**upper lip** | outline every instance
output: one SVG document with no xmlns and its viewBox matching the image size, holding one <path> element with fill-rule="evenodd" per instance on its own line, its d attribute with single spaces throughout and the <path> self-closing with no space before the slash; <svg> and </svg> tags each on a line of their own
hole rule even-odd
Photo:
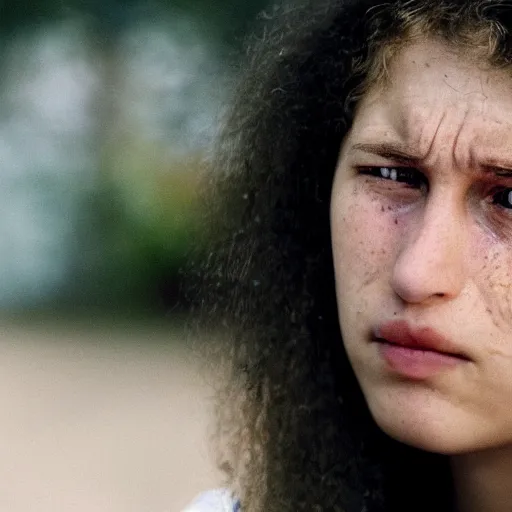
<svg viewBox="0 0 512 512">
<path fill-rule="evenodd" d="M 412 326 L 407 322 L 403 320 L 397 320 L 384 323 L 378 326 L 374 331 L 375 341 L 382 341 L 406 347 L 433 351 L 449 355 L 463 359 L 470 360 L 469 356 L 453 344 L 453 342 L 438 332 L 434 328 L 427 326 Z"/>
</svg>

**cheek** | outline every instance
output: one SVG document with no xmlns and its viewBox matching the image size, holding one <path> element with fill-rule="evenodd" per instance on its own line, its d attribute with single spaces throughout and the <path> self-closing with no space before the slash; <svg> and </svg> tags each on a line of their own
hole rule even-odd
<svg viewBox="0 0 512 512">
<path fill-rule="evenodd" d="M 332 235 L 334 263 L 338 296 L 352 300 L 356 298 L 352 294 L 357 293 L 373 283 L 378 278 L 391 271 L 393 256 L 392 247 L 396 247 L 401 228 L 396 216 L 393 212 L 383 208 L 379 202 L 352 189 L 349 193 L 340 193 L 333 196 L 332 213 Z"/>
<path fill-rule="evenodd" d="M 507 335 L 507 341 L 512 334 L 512 245 L 499 243 L 489 237 L 480 244 L 477 260 L 474 264 L 474 281 L 485 304 L 486 312 L 491 318 L 495 326 L 503 333 Z"/>
</svg>

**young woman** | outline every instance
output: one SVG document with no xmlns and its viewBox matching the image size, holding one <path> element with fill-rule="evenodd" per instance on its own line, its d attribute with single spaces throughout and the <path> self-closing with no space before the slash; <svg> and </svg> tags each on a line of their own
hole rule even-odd
<svg viewBox="0 0 512 512">
<path fill-rule="evenodd" d="M 315 0 L 306 5 L 281 9 L 249 52 L 246 71 L 227 120 L 215 161 L 215 241 L 203 270 L 203 314 L 209 322 L 226 327 L 230 334 L 223 349 L 231 368 L 228 381 L 219 393 L 218 428 L 220 463 L 228 476 L 227 489 L 207 496 L 212 506 L 192 510 L 233 510 L 240 506 L 243 512 L 328 511 L 352 512 L 405 511 L 509 512 L 512 508 L 512 199 L 512 4 L 511 0 Z"/>
</svg>

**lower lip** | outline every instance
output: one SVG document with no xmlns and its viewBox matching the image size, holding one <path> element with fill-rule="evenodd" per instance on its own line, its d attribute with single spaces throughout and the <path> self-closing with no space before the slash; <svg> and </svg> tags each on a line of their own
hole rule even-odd
<svg viewBox="0 0 512 512">
<path fill-rule="evenodd" d="M 465 362 L 463 359 L 434 351 L 415 349 L 383 342 L 379 342 L 379 347 L 380 353 L 383 358 L 391 369 L 404 376 L 413 379 L 425 379 L 447 369 L 452 368 Z"/>
</svg>

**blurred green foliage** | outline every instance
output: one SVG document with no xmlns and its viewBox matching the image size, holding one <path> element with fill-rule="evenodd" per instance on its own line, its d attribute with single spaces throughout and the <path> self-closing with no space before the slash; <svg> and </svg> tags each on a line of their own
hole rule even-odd
<svg viewBox="0 0 512 512">
<path fill-rule="evenodd" d="M 101 283 L 90 290 L 89 297 L 96 304 L 122 304 L 126 306 L 181 309 L 186 306 L 182 292 L 183 280 L 182 269 L 192 249 L 204 241 L 201 226 L 202 213 L 198 199 L 198 182 L 204 166 L 202 155 L 198 154 L 170 160 L 164 158 L 162 148 L 134 143 L 129 150 L 119 155 L 115 163 L 118 174 L 114 171 L 103 183 L 102 192 L 98 198 L 95 220 L 95 231 L 104 242 L 104 252 L 94 276 Z M 97 300 L 100 287 L 102 300 Z"/>
<path fill-rule="evenodd" d="M 181 292 L 182 278 L 180 271 L 192 247 L 203 240 L 200 205 L 197 198 L 197 186 L 200 172 L 204 166 L 203 149 L 174 156 L 140 133 L 128 139 L 120 132 L 119 99 L 123 76 L 119 71 L 124 59 L 120 46 L 127 30 L 140 20 L 166 20 L 174 23 L 181 18 L 193 21 L 204 33 L 205 44 L 235 51 L 240 47 L 243 37 L 258 13 L 269 4 L 266 0 L 90 0 L 0 0 L 0 39 L 4 42 L 64 20 L 78 20 L 88 34 L 89 45 L 101 84 L 96 100 L 96 129 L 94 150 L 97 154 L 96 187 L 83 202 L 83 219 L 87 219 L 77 231 L 76 260 L 73 274 L 60 299 L 73 306 L 115 307 L 133 304 L 137 307 L 174 308 L 183 303 Z M 0 46 L 0 67 L 5 64 L 2 54 L 9 45 Z"/>
<path fill-rule="evenodd" d="M 197 19 L 207 21 L 218 36 L 221 41 L 229 46 L 235 46 L 239 45 L 244 36 L 250 28 L 258 13 L 264 10 L 269 4 L 269 0 L 247 0 L 242 3 L 240 0 L 196 0 L 192 1 L 184 0 L 168 0 L 166 3 L 177 10 L 192 16 Z"/>
<path fill-rule="evenodd" d="M 87 17 L 92 21 L 94 26 L 107 31 L 110 35 L 121 32 L 125 25 L 136 16 L 165 12 L 170 16 L 188 15 L 209 26 L 226 42 L 236 45 L 236 38 L 243 34 L 251 20 L 270 3 L 266 0 L 196 0 L 40 0 L 36 2 L 29 0 L 2 0 L 0 4 L 0 33 L 4 36 L 26 27 L 52 21 L 59 17 L 67 17 L 71 15 Z"/>
</svg>

